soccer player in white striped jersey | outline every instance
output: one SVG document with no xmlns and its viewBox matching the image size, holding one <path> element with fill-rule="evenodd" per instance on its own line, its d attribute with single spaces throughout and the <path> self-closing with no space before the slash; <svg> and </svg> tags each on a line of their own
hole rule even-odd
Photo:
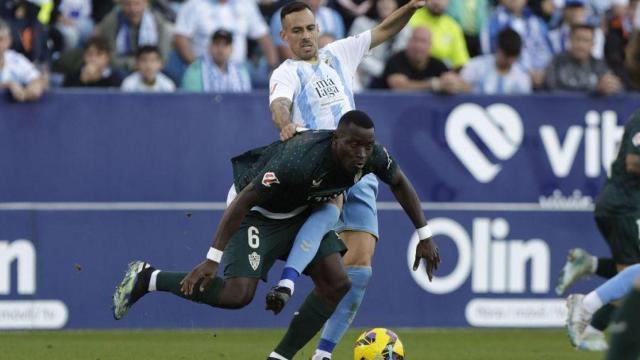
<svg viewBox="0 0 640 360">
<path fill-rule="evenodd" d="M 270 105 L 273 121 L 280 131 L 280 140 L 286 140 L 294 136 L 298 128 L 319 129 L 335 129 L 341 116 L 354 108 L 353 84 L 357 68 L 369 50 L 391 38 L 404 28 L 416 10 L 425 5 L 425 0 L 410 0 L 407 4 L 399 8 L 377 26 L 360 34 L 333 42 L 318 50 L 319 29 L 311 9 L 306 3 L 296 1 L 285 6 L 280 13 L 282 24 L 281 37 L 288 45 L 294 57 L 285 61 L 273 73 L 270 80 Z M 345 202 L 339 223 L 339 210 L 332 204 L 325 205 L 316 210 L 300 230 L 286 264 L 280 282 L 267 294 L 267 308 L 278 313 L 293 293 L 295 281 L 314 256 L 324 233 L 334 227 L 349 248 L 343 259 L 352 284 L 351 288 L 325 326 L 320 342 L 312 359 L 317 360 L 331 359 L 331 353 L 352 322 L 363 298 L 366 287 L 372 274 L 371 261 L 378 236 L 376 202 L 378 181 L 375 176 L 367 175 L 346 193 Z M 309 186 L 318 186 L 323 180 L 323 174 L 319 174 Z M 277 353 L 272 353 L 273 359 L 281 359 Z"/>
</svg>

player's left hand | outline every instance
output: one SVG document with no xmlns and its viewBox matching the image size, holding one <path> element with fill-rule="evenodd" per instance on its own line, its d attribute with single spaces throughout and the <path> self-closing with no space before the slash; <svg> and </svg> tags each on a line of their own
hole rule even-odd
<svg viewBox="0 0 640 360">
<path fill-rule="evenodd" d="M 188 296 L 192 295 L 195 285 L 202 280 L 199 287 L 200 292 L 204 291 L 205 288 L 211 279 L 217 272 L 219 264 L 213 261 L 207 259 L 200 263 L 192 270 L 187 275 L 180 283 L 181 285 L 181 292 Z"/>
<path fill-rule="evenodd" d="M 415 258 L 413 266 L 413 270 L 416 271 L 420 264 L 421 259 L 425 259 L 426 263 L 426 271 L 430 282 L 433 276 L 433 272 L 437 269 L 440 262 L 439 252 L 437 246 L 431 238 L 427 238 L 427 239 L 419 241 L 416 247 L 416 251 Z"/>
</svg>

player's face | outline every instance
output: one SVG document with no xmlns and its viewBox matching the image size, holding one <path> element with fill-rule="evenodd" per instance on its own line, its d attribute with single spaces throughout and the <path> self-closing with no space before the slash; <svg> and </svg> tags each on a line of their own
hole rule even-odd
<svg viewBox="0 0 640 360">
<path fill-rule="evenodd" d="M 318 49 L 318 44 L 319 30 L 313 13 L 307 9 L 286 15 L 282 24 L 283 28 L 280 34 L 282 39 L 287 43 L 294 56 L 302 60 L 310 60 L 316 57 Z"/>
<path fill-rule="evenodd" d="M 350 124 L 340 135 L 336 137 L 334 144 L 336 157 L 344 170 L 349 174 L 354 175 L 361 171 L 372 154 L 375 141 L 374 129 L 365 129 L 356 125 Z"/>
</svg>

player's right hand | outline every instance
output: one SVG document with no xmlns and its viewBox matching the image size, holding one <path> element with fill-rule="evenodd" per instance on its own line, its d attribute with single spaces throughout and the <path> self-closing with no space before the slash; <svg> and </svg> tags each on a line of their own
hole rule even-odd
<svg viewBox="0 0 640 360">
<path fill-rule="evenodd" d="M 280 140 L 283 141 L 287 140 L 294 136 L 296 133 L 296 126 L 294 123 L 290 123 L 283 127 L 280 132 Z"/>
<path fill-rule="evenodd" d="M 180 283 L 181 285 L 181 292 L 186 295 L 189 296 L 193 294 L 193 290 L 197 283 L 200 282 L 199 289 L 200 292 L 203 292 L 209 282 L 215 275 L 217 271 L 219 264 L 213 261 L 207 259 L 202 262 L 195 267 L 187 275 Z"/>
<path fill-rule="evenodd" d="M 423 240 L 419 241 L 416 247 L 416 252 L 413 267 L 413 271 L 419 270 L 418 269 L 421 261 L 423 258 L 426 262 L 426 270 L 429 281 L 432 281 L 433 273 L 438 267 L 440 263 L 440 258 L 438 248 L 432 238 L 428 238 Z"/>
</svg>

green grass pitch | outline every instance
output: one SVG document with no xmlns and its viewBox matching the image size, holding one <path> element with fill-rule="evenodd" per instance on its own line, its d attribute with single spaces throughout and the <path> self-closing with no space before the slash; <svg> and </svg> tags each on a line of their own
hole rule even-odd
<svg viewBox="0 0 640 360">
<path fill-rule="evenodd" d="M 283 333 L 283 329 L 260 329 L 244 330 L 212 329 L 208 330 L 162 331 L 150 330 L 128 331 L 74 331 L 0 332 L 0 359 L 22 360 L 45 359 L 119 360 L 123 359 L 176 360 L 214 359 L 253 360 L 265 359 Z M 405 345 L 407 360 L 445 360 L 484 359 L 488 360 L 505 359 L 513 360 L 602 359 L 605 354 L 580 352 L 571 348 L 563 330 L 512 330 L 450 329 L 394 329 Z M 350 331 L 334 353 L 334 360 L 352 360 L 352 344 L 363 329 Z M 296 359 L 309 359 L 315 340 L 299 353 Z"/>
</svg>

